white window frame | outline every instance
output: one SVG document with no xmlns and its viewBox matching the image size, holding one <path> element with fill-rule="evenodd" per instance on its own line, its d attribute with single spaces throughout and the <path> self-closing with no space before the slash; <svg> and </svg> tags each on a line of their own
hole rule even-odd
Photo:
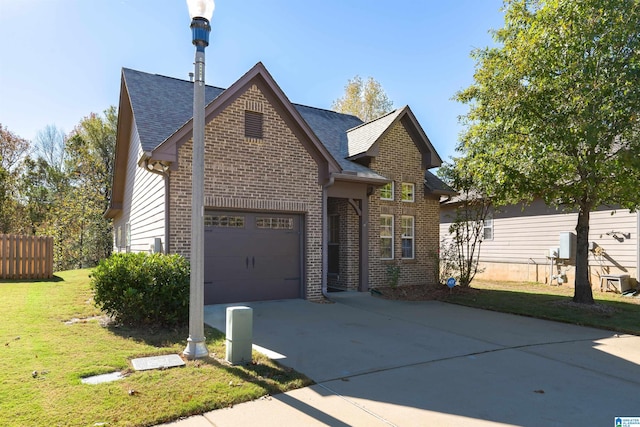
<svg viewBox="0 0 640 427">
<path fill-rule="evenodd" d="M 485 217 L 485 218 L 483 222 L 483 229 L 482 240 L 484 241 L 489 240 L 487 241 L 492 241 L 494 238 L 494 220 L 492 212 L 488 212 Z M 487 234 L 489 234 L 489 237 L 487 237 Z"/>
<path fill-rule="evenodd" d="M 393 201 L 394 199 L 394 194 L 395 190 L 394 186 L 394 182 L 393 181 L 384 185 L 380 190 L 380 200 Z M 390 184 L 391 196 L 389 197 L 383 197 L 383 192 Z"/>
<path fill-rule="evenodd" d="M 131 250 L 131 224 L 130 222 L 126 222 L 124 230 L 124 235 L 125 233 L 124 240 L 124 244 L 126 252 L 130 252 Z"/>
<path fill-rule="evenodd" d="M 122 247 L 122 226 L 120 225 L 116 227 L 114 227 L 114 245 L 119 251 Z"/>
<path fill-rule="evenodd" d="M 380 259 L 385 260 L 394 260 L 394 234 L 395 236 L 394 227 L 394 215 L 380 214 L 380 242 L 382 243 L 382 240 L 390 240 L 391 244 L 391 253 L 390 257 L 382 257 L 382 244 L 380 246 Z M 390 236 L 384 235 L 383 237 L 383 227 L 382 220 L 384 219 L 390 220 L 391 230 Z"/>
<path fill-rule="evenodd" d="M 409 183 L 403 182 L 402 185 L 401 198 L 402 202 L 415 202 L 415 184 L 413 183 Z M 407 188 L 411 188 L 411 190 L 409 194 L 410 196 L 409 198 L 405 198 L 405 187 Z"/>
<path fill-rule="evenodd" d="M 409 257 L 404 256 L 404 253 L 402 253 L 402 259 L 415 259 L 415 216 L 401 216 L 402 224 L 401 222 L 402 232 L 402 244 L 403 242 L 402 248 L 404 248 L 404 241 L 410 240 L 411 244 L 411 256 Z M 410 229 L 410 234 L 405 233 L 407 229 L 405 226 L 405 220 L 411 220 Z"/>
</svg>

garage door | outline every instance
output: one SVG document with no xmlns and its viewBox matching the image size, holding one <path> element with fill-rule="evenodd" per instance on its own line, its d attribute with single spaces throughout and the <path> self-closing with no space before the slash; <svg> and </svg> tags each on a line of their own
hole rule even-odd
<svg viewBox="0 0 640 427">
<path fill-rule="evenodd" d="M 264 213 L 232 212 L 205 212 L 205 265 L 204 269 L 205 291 L 205 304 L 297 298 L 302 297 L 301 238 L 301 219 L 299 215 Z"/>
</svg>

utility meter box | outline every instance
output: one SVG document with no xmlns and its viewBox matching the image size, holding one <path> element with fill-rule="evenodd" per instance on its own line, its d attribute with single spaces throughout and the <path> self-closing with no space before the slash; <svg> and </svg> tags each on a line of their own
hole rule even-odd
<svg viewBox="0 0 640 427">
<path fill-rule="evenodd" d="M 253 320 L 253 311 L 251 307 L 238 306 L 226 308 L 226 361 L 234 365 L 237 364 L 251 362 L 252 358 Z"/>
<path fill-rule="evenodd" d="M 560 232 L 560 241 L 558 254 L 558 258 L 563 259 L 575 259 L 576 235 L 572 232 Z"/>
</svg>

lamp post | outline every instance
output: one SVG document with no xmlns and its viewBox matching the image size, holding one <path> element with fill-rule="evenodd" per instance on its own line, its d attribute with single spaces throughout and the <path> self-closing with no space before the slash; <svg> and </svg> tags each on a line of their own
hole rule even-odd
<svg viewBox="0 0 640 427">
<path fill-rule="evenodd" d="M 183 355 L 188 359 L 193 359 L 207 357 L 209 353 L 205 343 L 204 330 L 204 171 L 205 85 L 205 47 L 209 45 L 210 22 L 214 9 L 214 0 L 187 0 L 189 14 L 192 20 L 190 27 L 192 31 L 192 42 L 196 46 L 193 115 L 192 181 L 192 198 L 190 276 L 189 323 L 189 335 Z"/>
</svg>

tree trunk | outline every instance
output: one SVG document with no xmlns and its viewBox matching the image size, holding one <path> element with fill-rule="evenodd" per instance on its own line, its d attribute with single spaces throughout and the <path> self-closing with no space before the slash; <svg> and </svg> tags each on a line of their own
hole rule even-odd
<svg viewBox="0 0 640 427">
<path fill-rule="evenodd" d="M 594 303 L 593 295 L 590 282 L 589 267 L 588 262 L 589 252 L 588 248 L 589 238 L 590 206 L 585 204 L 581 204 L 578 215 L 578 220 L 576 228 L 577 239 L 576 244 L 576 266 L 574 292 L 573 301 L 577 303 L 590 304 Z"/>
</svg>

